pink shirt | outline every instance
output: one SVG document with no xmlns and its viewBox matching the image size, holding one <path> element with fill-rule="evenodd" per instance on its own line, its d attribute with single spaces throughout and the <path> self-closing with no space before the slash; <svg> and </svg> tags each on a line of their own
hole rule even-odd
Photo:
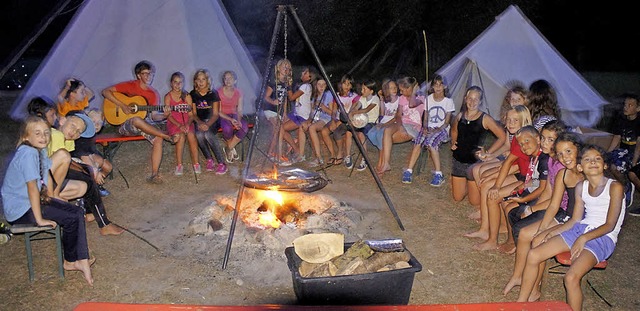
<svg viewBox="0 0 640 311">
<path fill-rule="evenodd" d="M 224 94 L 223 87 L 220 87 L 217 91 L 220 98 L 220 112 L 228 115 L 231 114 L 237 114 L 237 108 L 239 104 L 239 101 L 242 94 L 236 87 L 232 97 L 228 97 Z"/>
<path fill-rule="evenodd" d="M 418 129 L 419 130 L 422 125 L 422 115 L 425 110 L 425 106 L 424 104 L 425 100 L 424 96 L 417 96 L 417 100 L 421 102 L 418 106 L 411 108 L 409 106 L 409 99 L 404 96 L 400 96 L 398 104 L 398 109 L 401 109 L 402 113 L 402 123 Z"/>
</svg>

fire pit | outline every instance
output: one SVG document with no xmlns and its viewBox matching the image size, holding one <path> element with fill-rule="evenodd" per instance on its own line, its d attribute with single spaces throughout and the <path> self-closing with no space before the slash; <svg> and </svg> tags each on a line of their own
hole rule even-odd
<svg viewBox="0 0 640 311">
<path fill-rule="evenodd" d="M 265 190 L 274 190 L 292 192 L 313 192 L 322 189 L 327 185 L 328 181 L 319 174 L 315 172 L 312 172 L 296 168 L 280 171 L 276 168 L 273 172 L 261 173 L 248 176 L 244 181 L 244 185 L 249 188 Z"/>
</svg>

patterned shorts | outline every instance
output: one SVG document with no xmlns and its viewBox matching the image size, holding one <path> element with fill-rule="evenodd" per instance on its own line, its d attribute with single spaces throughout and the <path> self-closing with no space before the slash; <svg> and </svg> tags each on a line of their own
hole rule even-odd
<svg viewBox="0 0 640 311">
<path fill-rule="evenodd" d="M 432 132 L 427 134 L 426 131 L 420 131 L 414 141 L 414 145 L 421 145 L 425 147 L 431 147 L 436 150 L 438 150 L 441 144 L 445 143 L 445 142 L 449 141 L 449 133 L 446 129 L 442 129 L 436 132 Z"/>
</svg>

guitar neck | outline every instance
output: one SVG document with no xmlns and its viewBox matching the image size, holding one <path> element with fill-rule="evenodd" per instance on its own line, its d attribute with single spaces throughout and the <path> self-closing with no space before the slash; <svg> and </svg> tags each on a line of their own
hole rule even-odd
<svg viewBox="0 0 640 311">
<path fill-rule="evenodd" d="M 162 105 L 155 106 L 147 105 L 145 106 L 137 106 L 137 110 L 149 112 L 156 111 L 163 111 L 165 106 Z M 169 107 L 172 111 L 176 111 L 177 110 L 176 106 L 167 106 L 165 107 Z"/>
</svg>

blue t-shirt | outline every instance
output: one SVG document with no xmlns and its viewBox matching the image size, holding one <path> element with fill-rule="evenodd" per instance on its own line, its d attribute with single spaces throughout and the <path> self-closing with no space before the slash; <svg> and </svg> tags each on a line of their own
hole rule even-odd
<svg viewBox="0 0 640 311">
<path fill-rule="evenodd" d="M 20 218 L 31 208 L 27 187 L 27 182 L 41 179 L 40 170 L 40 161 L 42 161 L 43 168 L 42 172 L 48 172 L 51 166 L 51 161 L 47 156 L 45 149 L 39 151 L 35 148 L 26 145 L 22 145 L 17 148 L 14 156 L 7 169 L 1 191 L 4 213 L 6 220 L 10 222 L 14 221 Z M 38 189 L 41 189 L 41 183 L 37 181 Z"/>
</svg>

